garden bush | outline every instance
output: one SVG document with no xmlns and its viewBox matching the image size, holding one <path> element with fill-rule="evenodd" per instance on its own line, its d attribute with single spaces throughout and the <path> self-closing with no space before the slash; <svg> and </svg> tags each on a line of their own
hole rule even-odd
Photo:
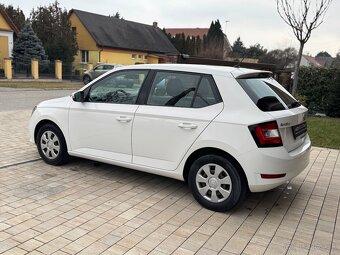
<svg viewBox="0 0 340 255">
<path fill-rule="evenodd" d="M 330 86 L 329 91 L 328 97 L 327 97 L 326 114 L 331 117 L 340 117 L 340 72 L 338 72 L 334 81 Z"/>
<path fill-rule="evenodd" d="M 335 82 L 340 78 L 335 79 L 340 75 L 340 69 L 331 69 L 311 67 L 302 67 L 300 71 L 298 87 L 298 97 L 304 98 L 306 106 L 309 108 L 310 113 L 314 113 L 318 112 L 325 113 L 330 116 L 340 116 L 340 111 L 337 106 L 333 106 L 338 102 L 340 96 L 339 93 L 339 81 Z"/>
</svg>

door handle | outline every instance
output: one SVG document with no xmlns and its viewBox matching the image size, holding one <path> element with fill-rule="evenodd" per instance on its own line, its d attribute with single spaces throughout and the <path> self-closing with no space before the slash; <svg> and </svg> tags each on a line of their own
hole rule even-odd
<svg viewBox="0 0 340 255">
<path fill-rule="evenodd" d="M 192 129 L 196 129 L 198 126 L 196 124 L 188 123 L 181 123 L 177 126 L 179 127 L 187 130 Z"/>
<path fill-rule="evenodd" d="M 122 122 L 129 122 L 133 119 L 132 118 L 125 116 L 118 116 L 116 119 L 117 121 Z"/>
</svg>

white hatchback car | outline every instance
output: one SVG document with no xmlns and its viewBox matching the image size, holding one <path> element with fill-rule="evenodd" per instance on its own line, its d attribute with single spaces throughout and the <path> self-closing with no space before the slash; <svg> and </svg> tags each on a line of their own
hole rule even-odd
<svg viewBox="0 0 340 255">
<path fill-rule="evenodd" d="M 34 108 L 30 122 L 30 130 L 31 142 L 36 143 L 40 155 L 47 164 L 60 165 L 66 163 L 70 155 L 94 160 L 187 181 L 194 196 L 200 204 L 212 210 L 219 211 L 229 210 L 242 201 L 247 191 L 260 192 L 275 188 L 296 176 L 308 165 L 311 144 L 307 131 L 306 121 L 307 109 L 301 105 L 280 85 L 272 78 L 270 72 L 230 67 L 195 65 L 163 64 L 159 65 L 139 65 L 122 67 L 108 72 L 68 97 L 44 101 Z M 126 77 L 139 77 L 132 86 L 127 86 Z"/>
</svg>

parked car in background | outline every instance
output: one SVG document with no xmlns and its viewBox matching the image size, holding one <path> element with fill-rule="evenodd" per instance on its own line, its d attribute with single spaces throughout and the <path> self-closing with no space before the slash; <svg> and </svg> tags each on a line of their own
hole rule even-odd
<svg viewBox="0 0 340 255">
<path fill-rule="evenodd" d="M 308 111 L 278 83 L 272 77 L 270 72 L 240 68 L 197 65 L 156 64 L 128 66 L 111 71 L 67 97 L 45 101 L 34 108 L 30 122 L 30 141 L 36 144 L 40 155 L 45 162 L 52 165 L 60 165 L 66 163 L 71 155 L 187 181 L 195 199 L 206 208 L 217 211 L 230 210 L 244 199 L 248 190 L 255 192 L 267 191 L 287 182 L 300 173 L 308 165 L 311 142 L 307 132 L 306 116 Z"/>
<path fill-rule="evenodd" d="M 83 75 L 82 79 L 85 85 L 101 75 L 109 71 L 123 65 L 113 64 L 99 64 L 92 69 L 85 72 Z"/>
</svg>

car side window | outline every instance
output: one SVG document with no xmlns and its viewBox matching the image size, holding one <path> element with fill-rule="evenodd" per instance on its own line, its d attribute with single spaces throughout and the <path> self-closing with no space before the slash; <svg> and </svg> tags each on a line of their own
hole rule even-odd
<svg viewBox="0 0 340 255">
<path fill-rule="evenodd" d="M 108 103 L 131 104 L 135 104 L 141 87 L 148 73 L 148 70 L 127 70 L 113 73 L 105 77 L 97 82 L 91 86 L 87 99 L 88 102 L 101 102 Z"/>
<path fill-rule="evenodd" d="M 203 77 L 198 87 L 193 104 L 194 109 L 195 108 L 199 108 L 204 107 L 215 104 L 219 102 L 218 97 L 216 91 L 214 91 L 214 87 L 211 79 L 207 77 Z"/>
<path fill-rule="evenodd" d="M 99 71 L 104 70 L 104 67 L 105 66 L 101 65 L 94 68 L 95 71 Z"/>
<path fill-rule="evenodd" d="M 104 70 L 110 70 L 114 68 L 114 66 L 110 65 L 104 65 Z"/>
<path fill-rule="evenodd" d="M 182 73 L 176 72 L 165 72 L 159 71 L 155 76 L 151 89 L 147 102 L 148 105 L 164 106 L 185 107 L 191 107 L 192 103 L 195 93 L 195 91 L 201 78 L 201 75 L 197 74 Z"/>
</svg>

